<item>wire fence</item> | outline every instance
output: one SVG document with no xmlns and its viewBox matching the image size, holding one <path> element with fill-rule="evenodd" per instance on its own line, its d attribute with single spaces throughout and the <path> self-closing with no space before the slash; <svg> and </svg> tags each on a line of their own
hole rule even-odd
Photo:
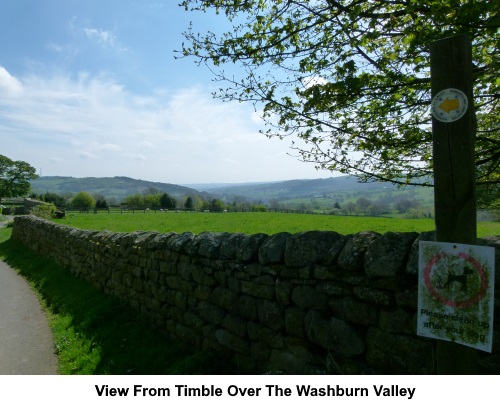
<svg viewBox="0 0 500 405">
<path fill-rule="evenodd" d="M 319 213 L 307 210 L 298 210 L 283 208 L 260 208 L 256 210 L 251 208 L 235 208 L 215 210 L 205 209 L 190 209 L 184 208 L 174 209 L 160 208 L 138 207 L 120 207 L 98 208 L 92 208 L 82 207 L 80 208 L 58 208 L 58 210 L 66 214 L 74 213 L 85 214 L 134 214 L 138 213 L 147 214 L 176 213 L 217 213 L 240 212 L 274 212 L 300 214 L 317 214 Z"/>
</svg>

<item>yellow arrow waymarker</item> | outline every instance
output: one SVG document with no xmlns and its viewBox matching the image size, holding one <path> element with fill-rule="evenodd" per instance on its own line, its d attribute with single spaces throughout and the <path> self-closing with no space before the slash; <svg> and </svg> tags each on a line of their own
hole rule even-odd
<svg viewBox="0 0 500 405">
<path fill-rule="evenodd" d="M 464 115 L 468 108 L 468 100 L 466 95 L 460 90 L 452 88 L 448 88 L 441 91 L 433 97 L 431 105 L 431 110 L 434 118 L 441 122 L 450 123 L 458 120 Z"/>
<path fill-rule="evenodd" d="M 440 109 L 448 113 L 453 110 L 457 110 L 460 108 L 460 104 L 459 99 L 452 99 L 446 98 L 439 106 Z"/>
</svg>

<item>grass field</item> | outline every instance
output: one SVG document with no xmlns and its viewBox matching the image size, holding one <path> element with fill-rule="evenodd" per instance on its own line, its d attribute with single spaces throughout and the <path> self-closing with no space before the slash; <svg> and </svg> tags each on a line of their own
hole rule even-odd
<svg viewBox="0 0 500 405">
<path fill-rule="evenodd" d="M 285 232 L 295 233 L 312 230 L 322 230 L 335 231 L 344 235 L 370 230 L 382 233 L 390 231 L 397 232 L 420 232 L 434 230 L 434 219 L 408 219 L 358 216 L 338 216 L 260 212 L 232 213 L 157 212 L 149 211 L 145 213 L 139 211 L 134 214 L 130 213 L 121 214 L 93 213 L 86 214 L 72 213 L 63 219 L 54 220 L 59 223 L 83 229 L 104 230 L 119 232 L 131 232 L 136 230 L 180 233 L 188 231 L 198 234 L 205 231 L 218 232 L 240 232 L 248 234 L 265 233 L 270 235 L 280 232 Z M 500 235 L 500 222 L 478 222 L 478 237 Z"/>
</svg>

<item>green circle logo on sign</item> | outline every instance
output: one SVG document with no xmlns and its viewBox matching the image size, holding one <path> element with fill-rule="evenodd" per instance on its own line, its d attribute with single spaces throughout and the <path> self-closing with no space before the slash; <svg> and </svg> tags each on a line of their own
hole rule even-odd
<svg viewBox="0 0 500 405">
<path fill-rule="evenodd" d="M 442 122 L 448 123 L 456 121 L 464 115 L 468 107 L 468 100 L 466 94 L 457 89 L 450 88 L 441 91 L 432 99 L 432 115 L 438 120 Z"/>
</svg>

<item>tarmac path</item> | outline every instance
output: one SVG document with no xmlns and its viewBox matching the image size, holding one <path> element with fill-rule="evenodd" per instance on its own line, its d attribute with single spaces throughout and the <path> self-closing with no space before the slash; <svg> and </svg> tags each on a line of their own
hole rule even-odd
<svg viewBox="0 0 500 405">
<path fill-rule="evenodd" d="M 0 375 L 56 375 L 58 362 L 54 350 L 54 345 L 52 332 L 49 327 L 47 318 L 36 296 L 27 282 L 4 262 L 0 261 Z"/>
</svg>

